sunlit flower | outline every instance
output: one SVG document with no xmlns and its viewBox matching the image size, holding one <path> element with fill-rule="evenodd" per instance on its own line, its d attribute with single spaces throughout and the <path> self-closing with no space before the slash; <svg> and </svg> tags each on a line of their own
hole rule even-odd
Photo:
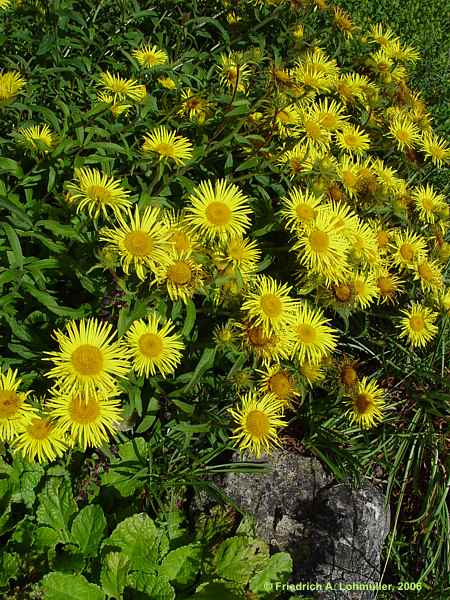
<svg viewBox="0 0 450 600">
<path fill-rule="evenodd" d="M 187 138 L 178 135 L 174 132 L 169 131 L 165 126 L 160 127 L 145 135 L 141 150 L 145 154 L 152 153 L 157 155 L 160 159 L 168 159 L 174 161 L 176 165 L 183 165 L 192 158 L 193 149 L 192 144 Z"/>
<path fill-rule="evenodd" d="M 9 102 L 13 100 L 22 90 L 26 84 L 25 79 L 21 76 L 19 72 L 15 71 L 6 72 L 0 71 L 0 104 Z"/>
<path fill-rule="evenodd" d="M 374 427 L 383 420 L 383 412 L 385 404 L 384 397 L 384 391 L 377 386 L 376 382 L 364 376 L 356 385 L 351 397 L 351 408 L 346 412 L 351 422 L 355 423 L 363 429 L 368 429 Z"/>
<path fill-rule="evenodd" d="M 328 355 L 335 349 L 337 341 L 336 331 L 328 325 L 328 321 L 323 315 L 320 309 L 311 308 L 307 303 L 303 303 L 297 307 L 293 320 L 289 326 L 293 333 L 294 337 L 294 345 L 292 351 L 293 354 L 301 364 L 307 363 L 314 364 L 320 363 L 324 357 Z"/>
<path fill-rule="evenodd" d="M 48 153 L 55 143 L 55 136 L 47 124 L 28 127 L 19 128 L 17 132 L 17 140 L 19 144 L 25 147 L 29 150 L 36 151 L 42 153 Z"/>
<path fill-rule="evenodd" d="M 143 86 L 133 79 L 126 79 L 116 75 L 112 74 L 108 71 L 100 75 L 100 84 L 106 92 L 112 94 L 114 102 L 127 99 L 133 101 L 141 101 L 143 97 L 143 87 L 145 91 L 145 86 Z"/>
<path fill-rule="evenodd" d="M 13 448 L 17 451 L 25 458 L 31 461 L 37 460 L 41 463 L 55 460 L 63 455 L 68 446 L 65 434 L 56 428 L 49 415 L 43 416 L 39 416 L 30 414 L 17 426 L 17 436 L 13 442 Z"/>
<path fill-rule="evenodd" d="M 434 323 L 439 314 L 426 307 L 414 301 L 410 308 L 401 311 L 405 316 L 400 319 L 400 337 L 405 337 L 412 347 L 419 347 L 424 346 L 433 339 L 438 331 L 438 327 Z"/>
<path fill-rule="evenodd" d="M 5 373 L 0 373 L 0 440 L 4 441 L 8 441 L 17 433 L 19 424 L 28 416 L 33 415 L 36 411 L 33 406 L 26 401 L 28 392 L 19 392 L 18 389 L 22 382 L 18 375 L 17 370 L 8 369 Z"/>
<path fill-rule="evenodd" d="M 165 64 L 168 62 L 168 57 L 167 53 L 163 50 L 159 49 L 156 45 L 150 46 L 150 44 L 147 44 L 132 52 L 133 56 L 142 67 L 147 68 L 151 68 Z"/>
</svg>

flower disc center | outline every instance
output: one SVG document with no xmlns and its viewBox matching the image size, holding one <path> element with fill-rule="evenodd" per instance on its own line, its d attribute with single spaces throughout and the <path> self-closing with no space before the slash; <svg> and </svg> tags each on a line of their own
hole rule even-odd
<svg viewBox="0 0 450 600">
<path fill-rule="evenodd" d="M 82 344 L 71 354 L 71 362 L 74 369 L 79 375 L 90 376 L 97 375 L 103 370 L 103 355 L 100 349 L 95 346 L 88 344 Z"/>
</svg>

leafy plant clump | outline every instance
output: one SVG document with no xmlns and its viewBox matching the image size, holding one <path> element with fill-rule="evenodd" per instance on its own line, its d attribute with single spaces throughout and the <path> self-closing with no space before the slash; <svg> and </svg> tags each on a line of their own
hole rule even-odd
<svg viewBox="0 0 450 600">
<path fill-rule="evenodd" d="M 230 538 L 231 524 L 201 538 L 195 524 L 182 524 L 194 492 L 204 489 L 224 500 L 210 475 L 232 471 L 260 471 L 265 465 L 246 461 L 282 446 L 317 455 L 339 481 L 370 475 L 383 481 L 395 515 L 386 553 L 386 580 L 419 580 L 425 590 L 448 587 L 448 431 L 449 205 L 439 176 L 450 164 L 450 147 L 409 78 L 421 55 L 384 24 L 358 27 L 348 12 L 321 0 L 222 2 L 169 1 L 153 6 L 129 0 L 119 2 L 0 0 L 0 117 L 2 125 L 0 172 L 1 244 L 7 261 L 0 271 L 0 324 L 3 343 L 0 388 L 2 586 L 7 598 L 60 598 L 63 590 L 74 589 L 74 597 L 147 598 L 266 598 L 272 581 L 288 580 L 292 566 L 287 554 L 273 554 L 243 526 Z M 246 460 L 230 461 L 234 450 L 246 451 Z"/>
</svg>

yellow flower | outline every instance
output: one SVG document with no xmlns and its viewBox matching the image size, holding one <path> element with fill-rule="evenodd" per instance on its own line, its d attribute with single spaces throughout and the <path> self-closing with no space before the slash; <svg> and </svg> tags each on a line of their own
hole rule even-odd
<svg viewBox="0 0 450 600">
<path fill-rule="evenodd" d="M 441 290 L 443 286 L 443 276 L 438 262 L 433 260 L 429 260 L 425 257 L 422 257 L 414 264 L 415 278 L 420 281 L 421 287 L 424 292 L 437 292 Z"/>
<path fill-rule="evenodd" d="M 336 133 L 337 144 L 342 150 L 347 151 L 352 154 L 361 155 L 370 148 L 370 137 L 357 126 L 349 126 L 344 127 L 342 131 Z"/>
<path fill-rule="evenodd" d="M 324 196 L 316 196 L 307 190 L 303 191 L 298 187 L 294 187 L 289 190 L 288 196 L 281 199 L 283 208 L 280 212 L 281 216 L 286 220 L 286 228 L 290 231 L 295 232 L 301 228 L 306 224 L 314 221 L 318 213 L 318 209 Z"/>
<path fill-rule="evenodd" d="M 352 38 L 353 36 L 352 34 L 358 29 L 353 23 L 349 14 L 340 7 L 338 6 L 333 7 L 334 15 L 334 21 L 337 27 L 344 33 L 347 38 Z"/>
<path fill-rule="evenodd" d="M 352 282 L 355 294 L 355 302 L 362 310 L 366 310 L 379 296 L 379 291 L 374 274 L 372 273 L 365 273 L 361 272 L 354 275 Z"/>
<path fill-rule="evenodd" d="M 242 92 L 246 92 L 250 73 L 250 68 L 245 62 L 241 62 L 235 52 L 228 55 L 222 53 L 219 60 L 218 70 L 221 84 L 229 88 L 233 91 Z"/>
<path fill-rule="evenodd" d="M 107 93 L 112 94 L 114 103 L 118 101 L 127 99 L 133 101 L 141 101 L 143 97 L 143 90 L 146 94 L 145 86 L 143 86 L 133 79 L 126 79 L 116 75 L 112 74 L 108 71 L 100 75 L 100 84 Z"/>
<path fill-rule="evenodd" d="M 127 212 L 127 220 L 121 214 L 117 217 L 119 226 L 112 229 L 106 227 L 101 231 L 100 240 L 106 241 L 112 249 L 118 252 L 124 272 L 129 275 L 130 267 L 136 272 L 139 279 L 146 280 L 147 270 L 155 272 L 162 264 L 166 264 L 168 260 L 168 255 L 173 245 L 170 241 L 169 229 L 161 221 L 160 209 L 153 207 L 148 207 L 141 213 L 136 205 L 134 216 L 129 208 Z"/>
<path fill-rule="evenodd" d="M 174 80 L 169 77 L 160 77 L 159 76 L 158 81 L 164 88 L 171 90 L 176 89 L 176 84 Z"/>
<path fill-rule="evenodd" d="M 94 168 L 83 167 L 75 170 L 74 175 L 76 182 L 67 184 L 67 188 L 69 192 L 67 198 L 68 202 L 77 204 L 77 212 L 82 211 L 86 208 L 88 213 L 91 218 L 97 219 L 101 213 L 103 217 L 109 217 L 108 211 L 111 210 L 117 217 L 132 204 L 128 197 L 130 192 L 121 188 L 121 182 L 109 176 Z"/>
<path fill-rule="evenodd" d="M 0 0 L 0 9 L 4 9 L 5 10 L 10 7 L 11 3 L 11 0 Z"/>
<path fill-rule="evenodd" d="M 0 440 L 4 441 L 8 441 L 18 432 L 18 427 L 26 417 L 36 412 L 34 408 L 25 401 L 28 393 L 18 392 L 18 389 L 21 384 L 21 380 L 17 378 L 18 373 L 17 370 L 8 369 L 5 373 L 0 373 Z"/>
<path fill-rule="evenodd" d="M 392 248 L 392 257 L 393 261 L 400 269 L 411 268 L 416 261 L 426 256 L 426 241 L 417 234 L 407 230 L 405 231 L 396 231 L 393 237 Z"/>
<path fill-rule="evenodd" d="M 257 371 L 262 375 L 259 386 L 262 394 L 273 394 L 285 407 L 290 406 L 295 397 L 300 395 L 296 387 L 296 385 L 291 373 L 287 369 L 283 369 L 280 365 L 275 365 L 268 368 L 264 371 Z"/>
<path fill-rule="evenodd" d="M 165 211 L 163 214 L 163 222 L 169 232 L 169 239 L 173 246 L 173 251 L 179 255 L 190 255 L 194 249 L 199 246 L 199 242 L 198 237 L 194 234 L 186 221 L 184 211 L 179 212 L 171 211 Z"/>
<path fill-rule="evenodd" d="M 292 322 L 296 301 L 289 296 L 291 287 L 286 284 L 281 284 L 269 276 L 260 275 L 256 280 L 252 291 L 245 293 L 244 300 L 240 310 L 246 311 L 249 317 L 257 325 L 261 325 L 264 333 L 268 335 L 282 331 Z"/>
<path fill-rule="evenodd" d="M 355 73 L 340 74 L 338 81 L 337 79 L 334 84 L 336 91 L 340 97 L 344 104 L 350 103 L 354 103 L 357 101 L 364 101 L 365 96 L 365 92 L 369 85 L 369 79 L 365 76 Z"/>
<path fill-rule="evenodd" d="M 177 114 L 181 116 L 187 115 L 190 120 L 196 121 L 200 124 L 204 123 L 206 119 L 210 114 L 211 110 L 211 105 L 207 100 L 195 95 L 189 87 L 188 89 L 180 91 L 182 100 L 181 107 Z"/>
<path fill-rule="evenodd" d="M 128 346 L 130 350 L 133 363 L 133 367 L 137 374 L 146 376 L 155 375 L 157 371 L 164 377 L 174 372 L 178 364 L 181 362 L 184 345 L 179 335 L 171 333 L 175 326 L 169 319 L 164 324 L 160 322 L 160 318 L 155 314 L 147 316 L 147 322 L 143 320 L 134 321 L 126 337 Z"/>
<path fill-rule="evenodd" d="M 165 126 L 161 126 L 150 133 L 144 135 L 144 141 L 142 147 L 143 154 L 152 153 L 159 155 L 159 159 L 169 159 L 174 161 L 176 165 L 183 165 L 192 158 L 193 150 L 191 142 L 185 137 L 176 135 L 176 133 L 169 131 Z"/>
<path fill-rule="evenodd" d="M 326 96 L 311 107 L 317 114 L 320 121 L 321 126 L 330 131 L 334 131 L 347 125 L 346 116 L 344 113 L 344 107 L 337 100 L 330 100 Z"/>
<path fill-rule="evenodd" d="M 190 204 L 186 210 L 187 215 L 186 219 L 195 232 L 208 241 L 217 241 L 224 243 L 232 237 L 243 236 L 250 225 L 250 220 L 249 216 L 252 212 L 248 203 L 248 199 L 235 184 L 229 183 L 224 179 L 216 180 L 214 188 L 210 180 L 204 181 L 197 186 L 190 196 Z"/>
<path fill-rule="evenodd" d="M 438 331 L 438 327 L 434 323 L 439 314 L 417 302 L 413 302 L 410 308 L 400 312 L 406 316 L 401 318 L 399 326 L 401 328 L 400 337 L 405 337 L 412 347 L 419 347 L 424 346 L 433 339 Z"/>
<path fill-rule="evenodd" d="M 55 426 L 48 416 L 39 417 L 35 415 L 28 415 L 17 428 L 17 436 L 13 442 L 13 448 L 30 461 L 35 461 L 36 457 L 39 463 L 49 461 L 53 461 L 62 456 L 67 448 L 67 443 L 65 435 L 59 430 Z"/>
<path fill-rule="evenodd" d="M 183 254 L 177 255 L 171 254 L 168 258 L 168 263 L 157 270 L 157 279 L 159 283 L 165 283 L 170 298 L 174 301 L 179 299 L 186 303 L 203 287 L 203 281 L 205 274 L 201 266 L 191 259 L 188 254 Z"/>
<path fill-rule="evenodd" d="M 359 174 L 361 165 L 356 158 L 356 160 L 352 157 L 344 154 L 340 158 L 337 167 L 337 175 L 349 197 L 352 198 L 358 194 L 359 188 Z"/>
<path fill-rule="evenodd" d="M 294 335 L 294 342 L 292 353 L 297 359 L 300 364 L 309 363 L 313 365 L 319 364 L 325 356 L 329 355 L 336 347 L 337 338 L 336 331 L 327 325 L 329 321 L 325 319 L 321 310 L 309 307 L 306 303 L 302 303 L 297 309 L 293 321 L 290 326 Z"/>
<path fill-rule="evenodd" d="M 97 101 L 103 103 L 110 104 L 110 110 L 114 117 L 117 118 L 122 114 L 127 115 L 128 111 L 132 106 L 131 104 L 126 104 L 119 102 L 115 102 L 115 99 L 113 95 L 107 92 L 100 90 L 97 94 Z"/>
<path fill-rule="evenodd" d="M 59 351 L 46 352 L 55 366 L 45 375 L 50 378 L 57 378 L 57 384 L 62 392 L 85 393 L 94 397 L 98 392 L 107 393 L 115 388 L 115 380 L 126 376 L 130 368 L 128 360 L 128 353 L 119 341 L 113 342 L 112 324 L 100 323 L 95 317 L 86 320 L 82 318 L 79 322 L 71 321 L 66 325 L 67 335 L 57 329 L 54 335 L 59 345 Z"/>
<path fill-rule="evenodd" d="M 386 47 L 392 39 L 397 39 L 393 31 L 388 27 L 384 28 L 385 26 L 381 24 L 376 24 L 371 27 L 370 31 L 369 36 L 373 42 L 368 43 L 377 43 L 383 47 Z"/>
<path fill-rule="evenodd" d="M 377 179 L 383 188 L 387 191 L 391 191 L 396 192 L 403 188 L 404 183 L 403 180 L 397 177 L 396 176 L 397 171 L 386 166 L 381 159 L 376 159 L 372 161 L 372 168 L 376 175 Z"/>
<path fill-rule="evenodd" d="M 420 141 L 420 135 L 418 127 L 414 124 L 406 114 L 402 114 L 395 117 L 390 124 L 389 129 L 390 135 L 396 140 L 398 149 L 403 150 L 412 148 Z"/>
<path fill-rule="evenodd" d="M 241 404 L 239 408 L 233 409 L 228 409 L 236 424 L 234 435 L 230 437 L 237 442 L 241 451 L 248 449 L 257 459 L 264 453 L 270 453 L 274 447 L 281 445 L 278 435 L 278 428 L 287 426 L 287 422 L 283 420 L 282 405 L 273 394 L 269 394 L 259 397 L 256 392 L 251 391 L 241 397 Z"/>
<path fill-rule="evenodd" d="M 242 275 L 253 274 L 257 269 L 261 256 L 261 252 L 259 249 L 256 241 L 251 241 L 247 239 L 239 237 L 229 239 L 224 247 L 214 258 L 217 263 L 227 265 L 231 265 L 239 270 Z"/>
<path fill-rule="evenodd" d="M 392 274 L 389 270 L 385 269 L 380 269 L 376 275 L 376 283 L 378 288 L 379 294 L 379 299 L 381 303 L 390 301 L 390 302 L 394 303 L 396 294 L 401 291 L 402 287 L 401 285 L 401 281 L 396 275 Z"/>
<path fill-rule="evenodd" d="M 213 333 L 213 339 L 215 343 L 219 348 L 223 350 L 233 348 L 236 341 L 236 333 L 233 320 L 229 320 L 226 324 L 222 325 L 218 325 L 214 328 Z"/>
<path fill-rule="evenodd" d="M 317 383 L 325 379 L 325 373 L 322 366 L 319 364 L 315 365 L 308 362 L 304 362 L 306 363 L 301 364 L 299 369 L 301 374 L 307 381 L 310 386 L 312 386 Z"/>
<path fill-rule="evenodd" d="M 153 68 L 153 67 L 165 64 L 168 62 L 168 57 L 167 53 L 163 50 L 158 49 L 157 45 L 150 46 L 150 44 L 147 44 L 132 52 L 133 56 L 142 67 L 147 68 Z"/>
<path fill-rule="evenodd" d="M 349 243 L 342 234 L 342 232 L 336 229 L 336 217 L 329 212 L 325 211 L 320 211 L 314 221 L 305 225 L 305 230 L 300 234 L 296 243 L 292 248 L 299 252 L 299 262 L 314 273 L 323 276 L 328 284 L 331 281 L 339 281 L 347 274 L 348 270 L 347 255 L 349 247 Z"/>
<path fill-rule="evenodd" d="M 347 412 L 351 422 L 356 424 L 363 429 L 368 429 L 373 427 L 383 420 L 383 412 L 385 404 L 384 397 L 384 392 L 374 381 L 370 381 L 367 377 L 363 377 L 356 385 L 351 398 L 351 407 Z"/>
<path fill-rule="evenodd" d="M 18 143 L 30 150 L 42 153 L 48 153 L 50 149 L 54 146 L 55 142 L 54 134 L 48 126 L 47 124 L 28 127 L 30 128 L 19 128 L 17 135 Z"/>
<path fill-rule="evenodd" d="M 20 74 L 19 72 L 15 71 L 6 72 L 0 71 L 0 104 L 12 101 L 22 90 L 26 83 L 26 82 Z"/>
<path fill-rule="evenodd" d="M 450 149 L 446 141 L 442 138 L 430 132 L 425 132 L 422 137 L 421 144 L 421 148 L 426 156 L 430 157 L 433 164 L 440 167 L 446 164 L 450 161 Z"/>
<path fill-rule="evenodd" d="M 57 431 L 66 433 L 72 444 L 78 444 L 81 449 L 85 450 L 89 447 L 100 447 L 109 441 L 109 436 L 115 433 L 122 418 L 122 413 L 119 400 L 113 397 L 119 393 L 113 387 L 107 394 L 95 395 L 80 393 L 68 390 L 67 394 L 57 391 L 47 405 L 51 413 Z"/>
<path fill-rule="evenodd" d="M 422 222 L 434 224 L 438 220 L 440 211 L 446 207 L 445 197 L 441 194 L 436 193 L 431 185 L 427 184 L 426 186 L 418 186 L 413 192 L 413 197 L 416 203 L 416 208 L 419 213 L 419 218 Z"/>
<path fill-rule="evenodd" d="M 303 134 L 305 143 L 314 147 L 327 149 L 330 145 L 331 141 L 331 132 L 322 125 L 321 118 L 319 114 L 306 110 L 300 112 L 301 117 L 299 126 L 297 128 L 299 133 Z"/>
<path fill-rule="evenodd" d="M 243 349 L 253 354 L 266 365 L 285 359 L 289 358 L 293 341 L 293 333 L 287 330 L 281 331 L 277 334 L 265 334 L 262 325 L 258 325 L 254 322 L 248 320 L 241 323 L 237 323 L 237 327 L 240 331 L 241 343 Z"/>
</svg>

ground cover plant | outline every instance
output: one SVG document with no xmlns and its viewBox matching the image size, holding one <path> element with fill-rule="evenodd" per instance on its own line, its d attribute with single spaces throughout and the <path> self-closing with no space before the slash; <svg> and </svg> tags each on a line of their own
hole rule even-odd
<svg viewBox="0 0 450 600">
<path fill-rule="evenodd" d="M 1 221 L 0 321 L 2 345 L 0 385 L 0 584 L 4 598 L 232 598 L 275 598 L 265 584 L 290 578 L 293 563 L 286 553 L 269 554 L 267 546 L 255 537 L 252 522 L 240 521 L 210 477 L 218 472 L 261 470 L 251 459 L 281 446 L 316 455 L 339 482 L 371 477 L 383 484 L 394 516 L 384 558 L 384 581 L 420 581 L 424 599 L 449 588 L 448 440 L 449 342 L 449 208 L 446 194 L 450 149 L 442 120 L 437 128 L 421 95 L 409 82 L 409 73 L 421 61 L 419 50 L 402 42 L 388 24 L 356 25 L 348 12 L 323 0 L 280 2 L 119 1 L 0 1 L 0 199 Z M 193 517 L 189 509 L 198 490 L 207 490 L 219 503 L 213 515 Z M 244 451 L 240 463 L 231 461 L 234 450 Z"/>
</svg>

